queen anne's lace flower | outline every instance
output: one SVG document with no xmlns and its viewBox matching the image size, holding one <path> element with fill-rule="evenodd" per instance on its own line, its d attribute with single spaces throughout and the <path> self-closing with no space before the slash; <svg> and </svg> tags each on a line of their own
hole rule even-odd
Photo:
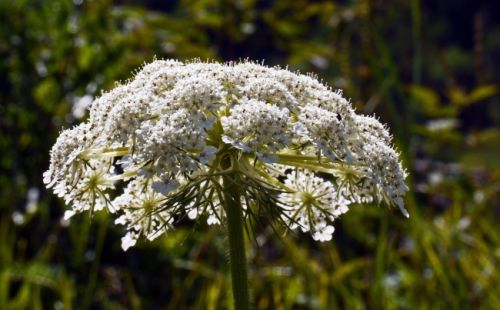
<svg viewBox="0 0 500 310">
<path fill-rule="evenodd" d="M 247 100 L 243 97 L 242 102 L 232 107 L 230 116 L 225 116 L 221 117 L 221 121 L 224 132 L 223 141 L 232 145 L 245 152 L 275 152 L 290 143 L 289 139 L 290 131 L 287 127 L 290 122 L 289 117 L 289 112 L 287 108 L 281 108 L 256 100 Z"/>
<path fill-rule="evenodd" d="M 91 106 L 88 121 L 72 129 L 63 131 L 52 149 L 50 168 L 44 175 L 44 183 L 73 207 L 64 214 L 66 218 L 83 211 L 107 210 L 117 217 L 116 222 L 125 226 L 128 232 L 122 240 L 124 250 L 134 245 L 141 235 L 151 240 L 168 231 L 181 218 L 195 220 L 202 215 L 210 225 L 224 223 L 226 218 L 223 200 L 223 174 L 238 173 L 240 182 L 241 200 L 245 216 L 258 216 L 267 213 L 290 228 L 310 232 L 315 240 L 326 241 L 331 239 L 334 229 L 332 222 L 348 210 L 348 204 L 379 202 L 396 205 L 408 216 L 403 204 L 403 196 L 408 189 L 404 182 L 406 174 L 393 147 L 388 130 L 374 117 L 357 115 L 340 91 L 334 91 L 311 76 L 297 74 L 281 68 L 271 68 L 250 62 L 224 64 L 196 62 L 187 63 L 160 60 L 144 66 L 132 79 L 97 98 Z"/>
<path fill-rule="evenodd" d="M 169 212 L 160 210 L 161 206 L 165 199 L 165 196 L 153 190 L 153 186 L 147 183 L 154 181 L 150 179 L 139 177 L 128 183 L 123 194 L 114 199 L 113 205 L 124 212 L 116 219 L 115 223 L 127 226 L 128 233 L 122 239 L 122 246 L 125 250 L 134 245 L 139 237 L 144 236 L 149 240 L 153 240 L 168 230 L 169 225 L 173 222 L 172 216 Z"/>
<path fill-rule="evenodd" d="M 326 241 L 331 240 L 334 229 L 333 226 L 328 224 L 341 215 L 347 212 L 350 202 L 343 197 L 333 183 L 325 180 L 316 176 L 310 171 L 297 169 L 292 172 L 287 174 L 284 183 L 291 191 L 279 195 L 279 201 L 285 205 L 285 211 L 282 216 L 283 219 L 288 225 L 292 229 L 299 227 L 304 232 L 312 231 L 314 240 Z"/>
<path fill-rule="evenodd" d="M 85 163 L 85 168 L 78 177 L 78 180 L 64 196 L 66 204 L 73 204 L 73 211 L 77 213 L 85 211 L 100 211 L 107 207 L 113 214 L 115 210 L 112 205 L 108 203 L 110 200 L 107 190 L 114 188 L 114 184 L 110 175 L 114 169 L 109 160 L 101 159 L 92 159 Z"/>
<path fill-rule="evenodd" d="M 350 156 L 350 151 L 347 144 L 348 134 L 348 130 L 345 128 L 350 124 L 342 120 L 342 117 L 339 113 L 331 112 L 325 109 L 314 106 L 304 106 L 299 115 L 299 124 L 307 130 L 301 134 L 311 140 L 325 156 L 332 160 L 338 159 L 352 162 L 353 158 Z"/>
</svg>

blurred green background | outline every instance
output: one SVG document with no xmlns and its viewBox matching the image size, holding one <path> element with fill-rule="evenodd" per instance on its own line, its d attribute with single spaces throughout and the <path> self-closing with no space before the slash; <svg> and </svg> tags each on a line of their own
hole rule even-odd
<svg viewBox="0 0 500 310">
<path fill-rule="evenodd" d="M 181 225 L 178 229 L 152 243 L 142 242 L 124 254 L 120 248 L 121 229 L 103 212 L 91 221 L 84 215 L 73 218 L 70 225 L 61 219 L 65 208 L 63 202 L 44 188 L 41 175 L 48 167 L 49 150 L 61 130 L 80 122 L 86 116 L 85 108 L 101 91 L 113 88 L 115 81 L 126 80 L 135 68 L 156 58 L 235 60 L 247 58 L 316 74 L 334 88 L 341 88 L 359 112 L 378 115 L 389 126 L 410 175 L 408 180 L 411 190 L 405 199 L 412 218 L 406 220 L 400 213 L 375 206 L 356 206 L 337 223 L 333 241 L 319 244 L 303 233 L 277 237 L 265 222 L 256 229 L 256 240 L 248 242 L 250 277 L 255 309 L 460 309 L 500 309 L 500 227 L 500 96 L 499 91 L 500 47 L 499 1 L 363 0 L 355 1 L 219 0 L 136 1 L 0 0 L 0 309 L 232 309 L 226 249 L 223 227 Z"/>
</svg>

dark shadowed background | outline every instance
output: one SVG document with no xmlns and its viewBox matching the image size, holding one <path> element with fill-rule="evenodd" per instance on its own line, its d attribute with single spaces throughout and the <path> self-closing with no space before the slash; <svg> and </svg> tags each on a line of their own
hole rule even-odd
<svg viewBox="0 0 500 310">
<path fill-rule="evenodd" d="M 280 239 L 265 222 L 256 229 L 257 240 L 248 242 L 250 277 L 255 309 L 498 309 L 500 302 L 500 227 L 500 96 L 499 92 L 500 50 L 500 1 L 429 1 L 411 0 L 369 1 L 244 0 L 112 1 L 54 0 L 48 1 L 0 0 L 0 309 L 223 309 L 232 307 L 225 240 L 223 228 L 183 222 L 178 229 L 152 243 L 142 242 L 127 252 L 121 251 L 120 238 L 123 232 L 104 211 L 91 220 L 85 214 L 73 218 L 70 223 L 61 220 L 65 207 L 42 183 L 42 174 L 48 167 L 49 151 L 59 132 L 85 119 L 87 107 L 98 94 L 131 77 L 134 69 L 156 58 L 235 60 L 246 58 L 305 72 L 313 72 L 326 83 L 343 91 L 360 113 L 375 114 L 389 126 L 410 175 L 408 182 L 411 189 L 405 200 L 412 218 L 406 220 L 400 213 L 382 206 L 355 206 L 337 222 L 333 241 L 319 244 L 304 234 L 288 234 Z"/>
</svg>

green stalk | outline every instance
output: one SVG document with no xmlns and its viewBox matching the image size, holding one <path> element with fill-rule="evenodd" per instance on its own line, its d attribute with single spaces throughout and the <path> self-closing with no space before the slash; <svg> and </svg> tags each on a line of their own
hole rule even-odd
<svg viewBox="0 0 500 310">
<path fill-rule="evenodd" d="M 89 277 L 88 284 L 85 290 L 85 293 L 82 305 L 82 309 L 88 309 L 91 307 L 94 291 L 97 283 L 100 261 L 102 254 L 105 238 L 106 237 L 108 218 L 107 217 L 99 219 L 99 225 L 97 238 L 97 242 L 95 248 L 95 256 L 91 266 Z"/>
<path fill-rule="evenodd" d="M 231 270 L 234 305 L 236 310 L 250 310 L 249 301 L 248 282 L 243 227 L 243 218 L 242 207 L 240 199 L 240 192 L 238 186 L 238 178 L 237 173 L 223 176 L 223 186 L 224 206 L 227 217 L 230 257 L 230 264 Z"/>
</svg>

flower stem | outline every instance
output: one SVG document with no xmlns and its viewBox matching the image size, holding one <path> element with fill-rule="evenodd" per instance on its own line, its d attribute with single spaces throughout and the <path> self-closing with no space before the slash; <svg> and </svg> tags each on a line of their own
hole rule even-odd
<svg viewBox="0 0 500 310">
<path fill-rule="evenodd" d="M 238 175 L 236 173 L 229 175 L 223 175 L 223 186 L 224 206 L 227 217 L 230 257 L 230 264 L 231 270 L 234 305 L 236 310 L 249 310 L 249 294 L 248 289 L 247 266 L 244 240 L 242 207 L 240 199 L 240 194 L 238 186 Z"/>
</svg>

